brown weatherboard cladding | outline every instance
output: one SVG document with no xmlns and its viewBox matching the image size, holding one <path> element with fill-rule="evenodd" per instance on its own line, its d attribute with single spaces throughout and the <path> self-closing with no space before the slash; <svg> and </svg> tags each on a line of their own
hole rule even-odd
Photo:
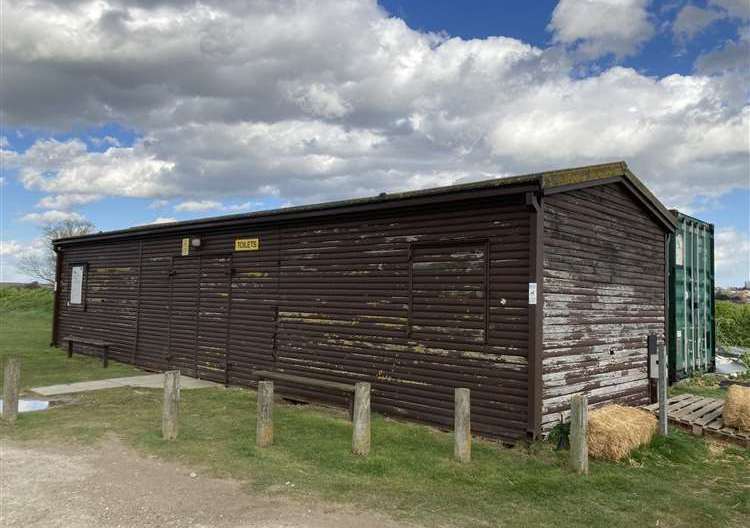
<svg viewBox="0 0 750 528">
<path fill-rule="evenodd" d="M 138 228 L 56 241 L 62 260 L 53 336 L 58 345 L 64 336 L 93 337 L 111 342 L 110 357 L 154 370 L 180 369 L 183 373 L 233 385 L 255 386 L 255 369 L 272 370 L 333 381 L 370 381 L 373 385 L 372 401 L 375 411 L 450 428 L 453 422 L 453 388 L 471 388 L 472 432 L 513 442 L 556 420 L 572 392 L 585 390 L 594 402 L 611 398 L 645 402 L 645 336 L 650 332 L 664 333 L 664 233 L 673 229 L 663 207 L 644 191 L 622 162 L 490 182 L 279 211 Z M 345 404 L 344 395 L 278 382 L 278 391 L 290 397 Z M 83 305 L 69 305 L 71 266 L 86 264 Z M 539 300 L 545 312 L 529 305 L 528 282 L 539 281 Z M 200 238 L 200 246 L 182 255 L 183 238 Z M 236 240 L 258 239 L 258 250 L 248 241 L 244 251 L 235 251 Z"/>
<path fill-rule="evenodd" d="M 642 207 L 620 183 L 552 195 L 545 198 L 544 285 L 543 429 L 547 430 L 560 420 L 560 413 L 568 414 L 570 396 L 579 393 L 587 394 L 590 403 L 616 402 L 630 404 L 649 403 L 646 338 L 650 333 L 657 334 L 661 344 L 665 332 L 665 229 L 643 211 Z"/>
<path fill-rule="evenodd" d="M 100 242 L 64 247 L 64 261 L 88 263 L 85 310 L 65 305 L 69 295 L 70 266 L 64 266 L 59 335 L 94 336 L 112 342 L 111 358 L 153 369 L 179 368 L 183 373 L 230 384 L 254 385 L 253 369 L 273 369 L 335 381 L 372 381 L 374 410 L 443 426 L 453 424 L 453 388 L 466 386 L 472 390 L 472 428 L 478 433 L 512 440 L 525 435 L 527 423 L 527 297 L 530 209 L 516 196 L 488 201 L 327 219 L 304 224 L 205 232 L 194 231 L 162 238 Z M 306 387 L 286 387 L 281 393 L 344 403 L 343 396 Z M 260 250 L 234 252 L 235 238 L 259 238 Z M 180 257 L 182 236 L 201 237 L 201 248 Z"/>
</svg>

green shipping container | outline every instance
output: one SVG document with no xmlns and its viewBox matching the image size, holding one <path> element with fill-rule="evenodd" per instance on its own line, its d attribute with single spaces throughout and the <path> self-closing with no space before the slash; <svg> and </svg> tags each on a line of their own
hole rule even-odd
<svg viewBox="0 0 750 528">
<path fill-rule="evenodd" d="M 709 372 L 715 370 L 715 308 L 714 285 L 714 226 L 676 211 L 672 211 L 678 220 L 678 227 L 670 242 L 669 307 L 670 316 L 669 327 L 669 370 L 671 382 L 700 372 Z"/>
</svg>

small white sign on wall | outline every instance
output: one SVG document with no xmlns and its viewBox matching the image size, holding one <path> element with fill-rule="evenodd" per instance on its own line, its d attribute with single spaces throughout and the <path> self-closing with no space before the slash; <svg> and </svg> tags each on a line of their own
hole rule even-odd
<svg viewBox="0 0 750 528">
<path fill-rule="evenodd" d="M 70 304 L 82 304 L 82 293 L 84 274 L 84 265 L 77 265 L 72 267 L 71 272 L 71 281 Z"/>
<path fill-rule="evenodd" d="M 537 283 L 535 282 L 531 282 L 529 283 L 528 292 L 528 303 L 531 305 L 536 305 L 537 303 Z"/>
</svg>

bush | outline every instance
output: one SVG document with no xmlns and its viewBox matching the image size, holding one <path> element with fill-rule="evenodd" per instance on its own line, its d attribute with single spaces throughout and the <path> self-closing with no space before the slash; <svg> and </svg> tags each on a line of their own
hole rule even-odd
<svg viewBox="0 0 750 528">
<path fill-rule="evenodd" d="M 51 312 L 53 305 L 53 290 L 43 287 L 4 287 L 0 289 L 0 311 L 5 312 L 31 311 L 44 312 Z"/>
<path fill-rule="evenodd" d="M 750 305 L 744 304 L 738 304 L 726 301 L 717 301 L 716 306 L 716 318 L 717 336 L 719 344 L 726 346 L 733 346 L 750 347 Z"/>
</svg>

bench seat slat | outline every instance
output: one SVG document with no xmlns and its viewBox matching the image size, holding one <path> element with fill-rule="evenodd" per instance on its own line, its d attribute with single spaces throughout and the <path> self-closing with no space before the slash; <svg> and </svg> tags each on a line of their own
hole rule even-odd
<svg viewBox="0 0 750 528">
<path fill-rule="evenodd" d="M 92 339 L 75 337 L 73 336 L 68 336 L 61 339 L 64 341 L 69 341 L 77 343 L 86 344 L 96 346 L 110 346 L 110 343 L 104 341 Z"/>
</svg>

